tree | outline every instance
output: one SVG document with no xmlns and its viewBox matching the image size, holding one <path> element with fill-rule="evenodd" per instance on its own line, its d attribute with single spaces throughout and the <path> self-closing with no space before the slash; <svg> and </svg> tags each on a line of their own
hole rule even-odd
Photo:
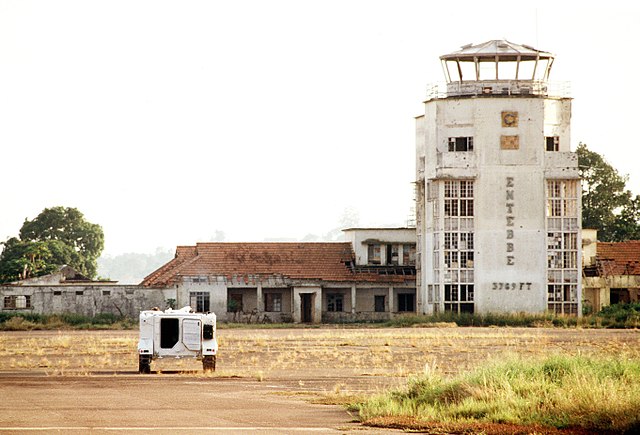
<svg viewBox="0 0 640 435">
<path fill-rule="evenodd" d="M 4 248 L 0 257 L 0 282 L 9 281 L 47 274 L 62 265 L 69 265 L 90 278 L 94 278 L 97 270 L 97 260 L 101 253 L 104 246 L 104 235 L 101 226 L 86 221 L 82 213 L 74 208 L 55 207 L 48 209 L 44 209 L 33 221 L 25 220 L 20 232 L 19 238 L 12 238 L 3 243 Z"/>
<path fill-rule="evenodd" d="M 593 228 L 598 230 L 598 239 L 602 241 L 620 241 L 640 238 L 640 196 L 633 197 L 632 193 L 625 187 L 629 176 L 619 174 L 601 155 L 588 149 L 586 144 L 580 143 L 577 148 L 579 169 L 582 180 L 582 227 L 587 228 Z"/>
</svg>

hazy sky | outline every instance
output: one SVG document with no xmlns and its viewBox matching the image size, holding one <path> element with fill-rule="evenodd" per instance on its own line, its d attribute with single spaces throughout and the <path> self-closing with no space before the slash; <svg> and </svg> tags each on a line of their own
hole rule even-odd
<svg viewBox="0 0 640 435">
<path fill-rule="evenodd" d="M 310 233 L 322 234 L 334 227 L 347 207 L 359 212 L 361 225 L 404 225 L 413 205 L 414 155 L 414 117 L 420 114 L 428 83 L 444 81 L 438 57 L 465 44 L 505 38 L 513 42 L 529 44 L 557 55 L 550 79 L 571 81 L 573 100 L 572 147 L 581 141 L 606 156 L 619 171 L 630 174 L 630 188 L 640 194 L 638 123 L 640 8 L 610 1 L 598 8 L 563 6 L 563 2 L 534 2 L 538 9 L 502 2 L 477 2 L 248 0 L 218 1 L 6 1 L 0 0 L 0 242 L 17 234 L 25 218 L 33 219 L 43 208 L 59 205 L 79 208 L 90 221 L 103 225 L 106 239 L 105 253 L 145 252 L 208 240 L 223 230 L 227 240 L 238 241 L 283 237 L 299 239 Z"/>
</svg>

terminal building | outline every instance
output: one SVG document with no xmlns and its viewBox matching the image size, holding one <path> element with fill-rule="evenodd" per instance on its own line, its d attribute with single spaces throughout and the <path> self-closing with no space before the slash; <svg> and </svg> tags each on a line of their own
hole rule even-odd
<svg viewBox="0 0 640 435">
<path fill-rule="evenodd" d="M 503 40 L 493 40 L 481 44 L 464 46 L 461 50 L 441 56 L 447 86 L 432 86 L 429 90 L 423 115 L 417 117 L 416 140 L 417 296 L 418 311 L 428 314 L 445 311 L 476 313 L 552 313 L 577 315 L 581 310 L 581 194 L 577 155 L 570 150 L 571 99 L 565 85 L 549 82 L 554 55 L 525 45 L 519 45 Z"/>
</svg>

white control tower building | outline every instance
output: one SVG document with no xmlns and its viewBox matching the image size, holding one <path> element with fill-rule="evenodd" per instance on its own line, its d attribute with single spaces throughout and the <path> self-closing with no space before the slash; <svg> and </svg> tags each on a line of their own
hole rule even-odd
<svg viewBox="0 0 640 435">
<path fill-rule="evenodd" d="M 434 86 L 429 89 L 424 115 L 418 116 L 416 125 L 417 259 L 418 311 L 428 314 L 443 311 L 478 313 L 553 313 L 577 315 L 581 310 L 581 194 L 577 157 L 570 149 L 571 100 L 564 85 L 548 82 L 554 56 L 526 45 L 519 45 L 503 40 L 493 40 L 481 44 L 464 46 L 461 50 L 441 57 L 447 88 Z"/>
</svg>

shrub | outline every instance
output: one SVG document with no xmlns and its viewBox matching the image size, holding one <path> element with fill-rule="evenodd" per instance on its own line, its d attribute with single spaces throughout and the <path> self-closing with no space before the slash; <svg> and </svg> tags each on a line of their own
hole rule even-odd
<svg viewBox="0 0 640 435">
<path fill-rule="evenodd" d="M 358 411 L 363 422 L 378 420 L 384 416 L 388 422 L 406 421 L 405 427 L 415 427 L 415 423 L 429 424 L 454 423 L 502 423 L 551 426 L 556 428 L 575 427 L 594 432 L 610 431 L 631 433 L 640 426 L 640 362 L 623 358 L 596 358 L 557 355 L 537 360 L 514 357 L 505 361 L 495 361 L 468 374 L 449 379 L 431 372 L 411 381 L 405 389 L 376 396 L 364 402 L 353 404 L 349 407 Z"/>
</svg>

